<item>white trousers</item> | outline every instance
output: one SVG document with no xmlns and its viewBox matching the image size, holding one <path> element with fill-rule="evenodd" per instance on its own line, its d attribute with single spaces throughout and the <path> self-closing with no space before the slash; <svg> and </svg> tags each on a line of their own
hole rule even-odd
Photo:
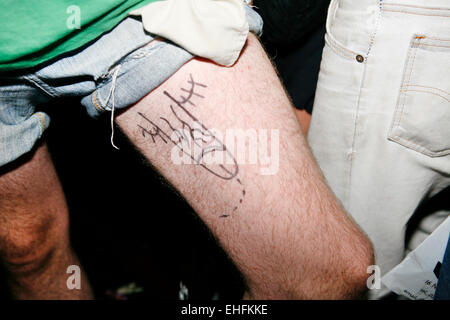
<svg viewBox="0 0 450 320">
<path fill-rule="evenodd" d="M 331 187 L 348 211 L 367 234 L 374 244 L 376 255 L 376 263 L 384 274 L 401 262 L 405 254 L 405 231 L 408 222 L 421 202 L 431 197 L 450 185 L 450 0 L 332 0 L 329 10 L 326 39 L 311 125 L 308 138 L 313 151 Z M 450 214 L 442 211 L 430 216 L 423 227 L 428 234 Z M 371 291 L 371 298 L 381 297 L 387 291 L 382 289 L 378 291 Z"/>
</svg>

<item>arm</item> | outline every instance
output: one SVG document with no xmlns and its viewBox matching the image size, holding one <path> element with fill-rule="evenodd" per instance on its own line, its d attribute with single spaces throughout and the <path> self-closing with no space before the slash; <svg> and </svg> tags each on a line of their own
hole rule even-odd
<svg viewBox="0 0 450 320">
<path fill-rule="evenodd" d="M 271 64 L 255 36 L 250 35 L 246 46 L 238 62 L 232 68 L 224 68 L 198 58 L 188 63 L 169 79 L 135 105 L 119 115 L 116 120 L 120 128 L 140 151 L 186 199 L 208 226 L 245 277 L 250 298 L 263 299 L 293 299 L 350 298 L 361 292 L 365 286 L 367 265 L 372 264 L 372 246 L 357 226 L 346 214 L 327 185 L 307 145 L 288 98 Z M 228 140 L 215 133 L 214 128 L 225 134 L 227 129 L 254 129 L 257 133 L 267 128 L 270 139 L 276 142 L 276 135 L 271 135 L 271 128 L 279 131 L 279 148 L 272 148 L 272 156 L 279 156 L 278 166 L 275 157 L 272 163 L 273 174 L 268 175 L 263 164 L 238 164 L 239 154 L 233 152 Z M 204 156 L 222 156 L 229 161 L 224 165 L 203 163 L 203 157 L 193 157 L 198 164 L 175 164 L 174 154 L 189 154 L 185 143 L 191 133 Z M 184 137 L 181 128 L 188 132 Z"/>
</svg>

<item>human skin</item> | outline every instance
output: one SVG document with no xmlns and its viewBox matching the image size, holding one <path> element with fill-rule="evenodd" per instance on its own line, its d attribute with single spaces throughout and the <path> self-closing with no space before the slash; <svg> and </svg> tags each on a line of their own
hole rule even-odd
<svg viewBox="0 0 450 320">
<path fill-rule="evenodd" d="M 304 135 L 306 136 L 308 132 L 311 119 L 311 114 L 310 114 L 306 111 L 303 109 L 295 109 L 295 112 L 298 120 L 302 128 Z"/>
<path fill-rule="evenodd" d="M 68 210 L 63 191 L 45 143 L 39 143 L 33 152 L 6 168 L 2 168 L 0 175 L 0 259 L 4 268 L 12 297 L 16 299 L 65 299 L 70 300 L 89 299 L 93 297 L 90 286 L 82 271 L 81 290 L 69 290 L 66 283 L 69 275 L 65 272 L 70 265 L 81 265 L 69 244 L 69 223 Z"/>
</svg>

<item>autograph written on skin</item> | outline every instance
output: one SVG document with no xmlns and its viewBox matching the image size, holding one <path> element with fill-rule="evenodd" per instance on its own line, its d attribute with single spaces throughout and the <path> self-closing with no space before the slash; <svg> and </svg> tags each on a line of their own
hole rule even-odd
<svg viewBox="0 0 450 320">
<path fill-rule="evenodd" d="M 180 88 L 184 95 L 180 95 L 178 99 L 167 91 L 163 92 L 170 102 L 169 107 L 171 112 L 168 117 L 159 117 L 160 125 L 141 112 L 137 112 L 143 123 L 138 125 L 143 137 L 150 138 L 152 143 L 156 143 L 158 138 L 165 144 L 171 143 L 183 153 L 191 158 L 195 164 L 200 166 L 213 175 L 220 179 L 236 181 L 241 187 L 241 197 L 239 200 L 239 205 L 243 202 L 246 192 L 239 177 L 239 166 L 233 154 L 229 151 L 224 143 L 219 139 L 195 116 L 188 109 L 188 105 L 190 108 L 197 107 L 192 98 L 204 99 L 205 97 L 197 91 L 201 88 L 207 88 L 207 85 L 195 81 L 191 74 L 188 80 L 189 88 Z M 205 157 L 211 154 L 217 155 L 217 153 L 221 153 L 227 159 L 226 164 L 208 164 L 207 161 L 203 161 Z M 195 149 L 200 151 L 193 154 L 191 145 L 194 144 Z M 230 214 L 224 214 L 219 217 L 226 218 Z M 237 210 L 239 206 L 234 206 L 233 213 Z"/>
</svg>

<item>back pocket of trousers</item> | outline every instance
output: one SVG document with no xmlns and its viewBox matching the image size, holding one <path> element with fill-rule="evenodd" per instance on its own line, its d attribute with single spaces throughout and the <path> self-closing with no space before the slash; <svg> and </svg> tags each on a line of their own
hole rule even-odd
<svg viewBox="0 0 450 320">
<path fill-rule="evenodd" d="M 432 157 L 444 156 L 450 154 L 450 43 L 450 39 L 444 39 L 437 37 L 431 37 L 423 35 L 415 35 L 411 41 L 408 55 L 404 70 L 403 78 L 392 124 L 389 133 L 389 140 L 396 142 L 408 148 Z"/>
</svg>

